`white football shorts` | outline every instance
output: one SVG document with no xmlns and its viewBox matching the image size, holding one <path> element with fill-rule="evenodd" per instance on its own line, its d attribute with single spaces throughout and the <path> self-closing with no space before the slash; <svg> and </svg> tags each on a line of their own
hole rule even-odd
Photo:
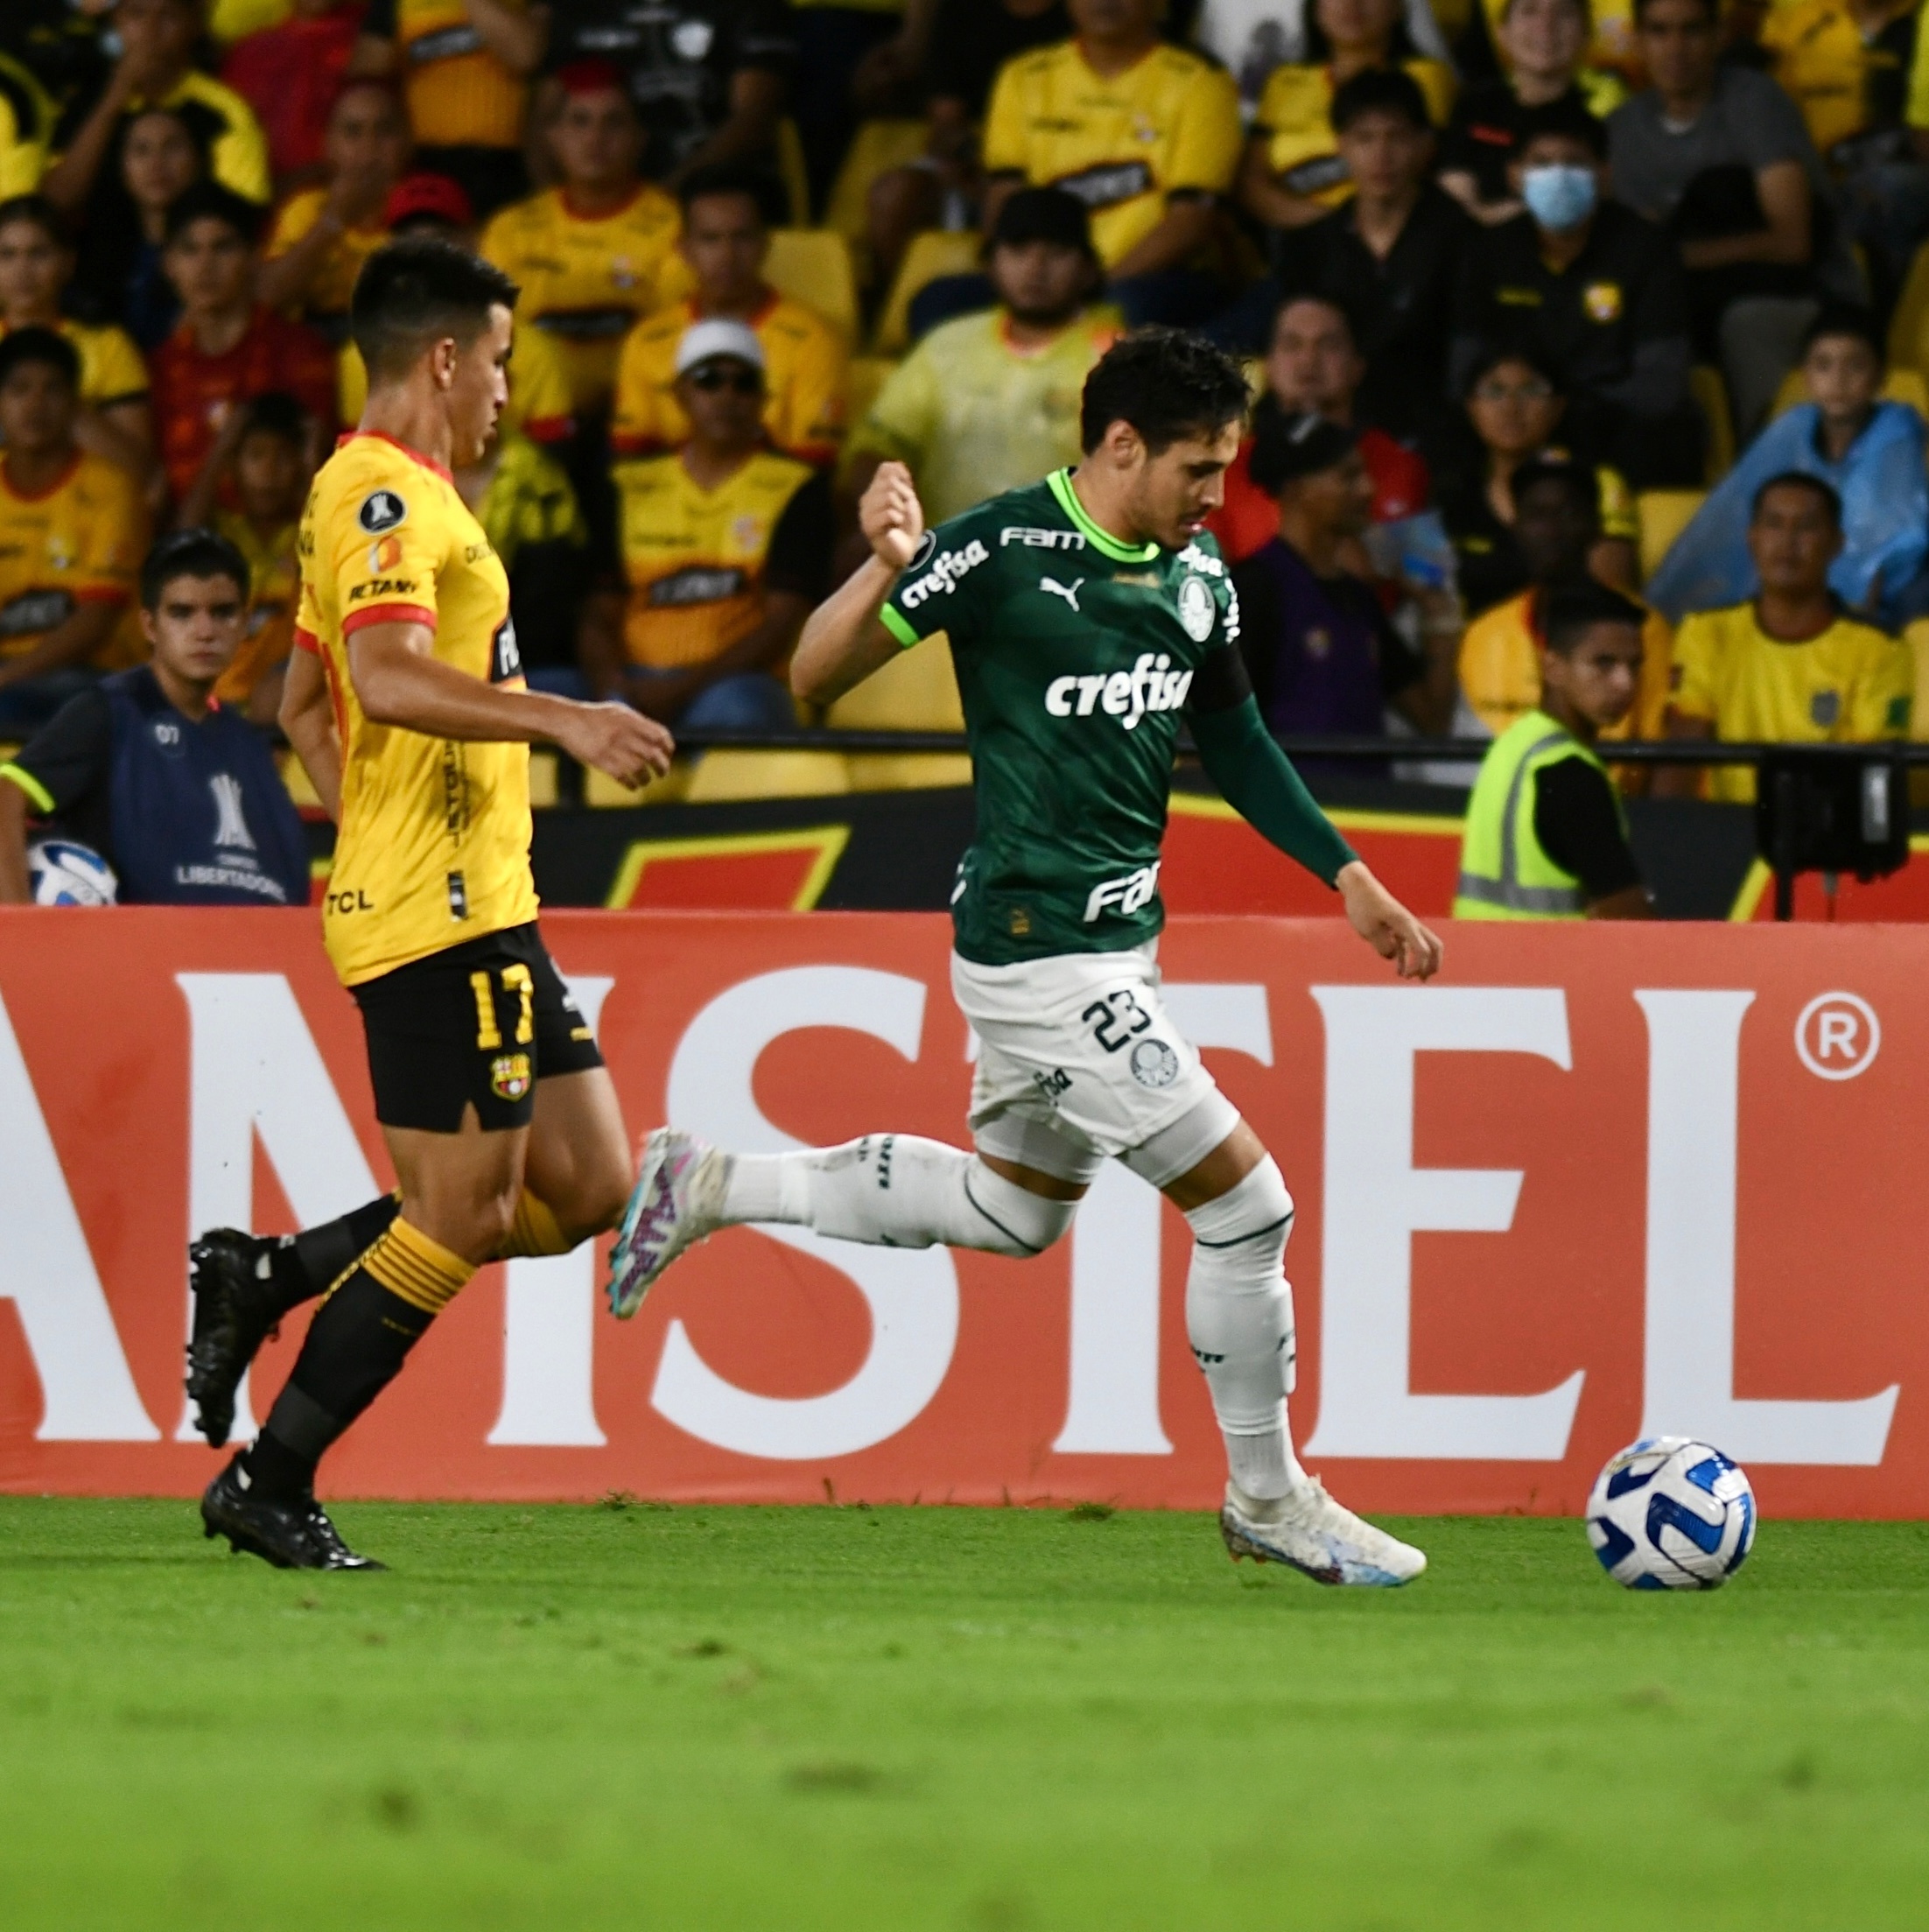
<svg viewBox="0 0 1929 1932">
<path fill-rule="evenodd" d="M 1239 1119 L 1166 1009 L 1153 945 L 1127 952 L 1062 955 L 994 967 L 952 956 L 953 995 L 979 1041 L 968 1121 L 979 1150 L 1077 1183 L 1089 1183 L 1105 1157 L 1121 1158 L 1145 1179 L 1160 1187 L 1189 1170 L 1225 1139 Z"/>
</svg>

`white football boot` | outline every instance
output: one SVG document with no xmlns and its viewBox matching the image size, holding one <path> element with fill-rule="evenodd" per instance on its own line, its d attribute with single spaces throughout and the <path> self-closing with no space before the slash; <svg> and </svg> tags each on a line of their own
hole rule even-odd
<svg viewBox="0 0 1929 1932">
<path fill-rule="evenodd" d="M 1221 1532 L 1229 1554 L 1236 1561 L 1245 1556 L 1290 1565 L 1322 1584 L 1396 1588 L 1419 1576 L 1427 1567 L 1425 1554 L 1372 1526 L 1330 1498 L 1319 1480 L 1308 1477 L 1297 1493 L 1266 1507 L 1267 1521 L 1243 1508 L 1231 1484 L 1220 1515 Z"/>
<path fill-rule="evenodd" d="M 719 1218 L 729 1168 L 729 1156 L 697 1135 L 665 1127 L 651 1132 L 645 1141 L 637 1178 L 610 1254 L 607 1294 L 612 1312 L 621 1319 L 634 1316 L 652 1285 L 679 1254 L 723 1226 Z"/>
</svg>

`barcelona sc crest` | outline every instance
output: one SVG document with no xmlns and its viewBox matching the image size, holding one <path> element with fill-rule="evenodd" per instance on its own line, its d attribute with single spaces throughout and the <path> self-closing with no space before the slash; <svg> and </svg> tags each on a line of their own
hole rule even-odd
<svg viewBox="0 0 1929 1932">
<path fill-rule="evenodd" d="M 492 1091 L 501 1099 L 509 1101 L 518 1100 L 529 1092 L 532 1083 L 530 1058 L 525 1052 L 498 1055 L 491 1064 L 490 1082 Z"/>
</svg>

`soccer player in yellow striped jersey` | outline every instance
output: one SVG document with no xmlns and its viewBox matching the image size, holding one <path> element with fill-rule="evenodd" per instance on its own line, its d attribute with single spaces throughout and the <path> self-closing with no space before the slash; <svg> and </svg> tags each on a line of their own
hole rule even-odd
<svg viewBox="0 0 1929 1932">
<path fill-rule="evenodd" d="M 479 250 L 523 286 L 520 318 L 554 341 L 569 378 L 572 410 L 589 414 L 608 409 L 624 339 L 635 323 L 659 306 L 658 278 L 674 248 L 682 221 L 674 200 L 637 173 L 644 132 L 619 69 L 607 60 L 569 63 L 558 75 L 565 102 L 549 133 L 563 184 L 501 211 L 485 230 Z"/>
<path fill-rule="evenodd" d="M 1747 538 L 1761 590 L 1750 603 L 1687 616 L 1677 633 L 1667 727 L 1669 737 L 1733 742 L 1849 743 L 1909 737 L 1914 691 L 1913 657 L 1910 647 L 1845 610 L 1827 586 L 1827 572 L 1842 544 L 1841 502 L 1833 488 L 1818 477 L 1792 472 L 1767 481 L 1756 494 Z M 1754 773 L 1748 767 L 1709 767 L 1705 794 L 1718 800 L 1747 803 L 1755 797 Z M 1689 768 L 1657 774 L 1657 795 L 1694 795 L 1697 774 Z"/>
<path fill-rule="evenodd" d="M 695 278 L 696 292 L 644 319 L 622 345 L 610 441 L 619 455 L 635 456 L 680 446 L 689 435 L 689 420 L 675 397 L 676 356 L 687 329 L 702 320 L 742 321 L 757 334 L 765 357 L 765 429 L 776 449 L 819 466 L 834 460 L 843 428 L 848 371 L 845 347 L 829 324 L 804 305 L 776 292 L 762 278 L 768 239 L 761 178 L 753 172 L 721 166 L 694 170 L 682 186 L 684 229 L 679 246 L 682 263 Z"/>
<path fill-rule="evenodd" d="M 350 317 L 372 383 L 361 424 L 317 475 L 303 519 L 298 649 L 284 692 L 283 725 L 340 828 L 323 922 L 330 958 L 362 1011 L 375 1099 L 400 1190 L 345 1217 L 304 1253 L 225 1229 L 202 1237 L 191 1252 L 195 1306 L 187 1389 L 210 1441 L 225 1440 L 245 1363 L 282 1308 L 331 1289 L 256 1444 L 221 1472 L 202 1499 L 207 1532 L 287 1567 L 367 1568 L 342 1542 L 312 1494 L 318 1458 L 399 1371 L 416 1339 L 486 1260 L 562 1253 L 616 1221 L 631 1177 L 628 1136 L 592 1031 L 541 944 L 529 861 L 528 742 L 549 741 L 631 787 L 667 768 L 672 743 L 663 728 L 623 705 L 581 705 L 524 689 L 502 563 L 453 486 L 450 465 L 476 460 L 503 407 L 516 288 L 500 271 L 443 240 L 423 237 L 385 246 L 361 272 Z"/>
<path fill-rule="evenodd" d="M 1159 39 L 1162 0 L 1070 0 L 1077 39 L 1011 60 L 997 77 L 987 114 L 981 155 L 987 175 L 1067 188 L 1091 210 L 1095 245 L 1114 280 L 1187 264 L 1209 239 L 1215 198 L 1230 189 L 1238 164 L 1242 131 L 1236 83 L 1222 68 Z"/>
</svg>

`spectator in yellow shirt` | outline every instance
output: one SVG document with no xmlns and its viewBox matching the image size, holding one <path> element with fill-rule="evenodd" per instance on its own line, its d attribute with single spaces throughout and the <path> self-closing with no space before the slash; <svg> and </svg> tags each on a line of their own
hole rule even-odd
<svg viewBox="0 0 1929 1932">
<path fill-rule="evenodd" d="M 694 294 L 645 319 L 628 335 L 619 365 L 610 443 L 617 454 L 629 457 L 681 446 L 690 431 L 680 401 L 676 361 L 685 332 L 699 320 L 726 320 L 744 323 L 758 339 L 763 359 L 764 424 L 775 447 L 810 464 L 833 461 L 844 425 L 847 369 L 845 348 L 832 327 L 807 306 L 770 288 L 761 272 L 768 250 L 766 178 L 755 172 L 721 166 L 692 172 L 682 188 L 684 231 L 678 246 L 696 284 Z"/>
<path fill-rule="evenodd" d="M 34 193 L 46 168 L 47 147 L 53 126 L 53 109 L 47 94 L 30 68 L 7 53 L 0 52 L 0 197 Z"/>
<path fill-rule="evenodd" d="M 582 416 L 600 416 L 610 407 L 624 338 L 637 321 L 661 306 L 657 281 L 671 256 L 681 223 L 676 201 L 638 173 L 644 131 L 619 68 L 606 60 L 588 60 L 567 65 L 557 76 L 564 102 L 549 131 L 549 143 L 561 172 L 561 185 L 505 208 L 488 223 L 479 250 L 521 286 L 518 323 L 541 331 L 553 341 L 568 377 L 572 411 Z"/>
<path fill-rule="evenodd" d="M 1819 477 L 1792 472 L 1767 481 L 1756 494 L 1747 542 L 1762 588 L 1751 602 L 1685 618 L 1677 640 L 1666 727 L 1671 739 L 1727 742 L 1841 743 L 1906 739 L 1910 734 L 1913 692 L 1913 656 L 1908 646 L 1847 612 L 1827 586 L 1828 570 L 1842 544 L 1841 500 Z M 1755 797 L 1755 774 L 1747 767 L 1714 766 L 1702 782 L 1692 767 L 1657 774 L 1657 794 L 1694 797 L 1698 786 L 1715 799 L 1746 803 Z"/>
<path fill-rule="evenodd" d="M 72 342 L 80 358 L 80 411 L 75 436 L 81 446 L 145 479 L 153 467 L 153 434 L 147 369 L 134 342 L 120 327 L 85 325 L 61 314 L 61 299 L 74 270 L 74 256 L 55 207 L 38 194 L 0 201 L 0 336 L 28 326 L 54 329 Z"/>
<path fill-rule="evenodd" d="M 1202 320 L 1219 301 L 1218 284 L 1199 268 L 1213 236 L 1217 203 L 1233 186 L 1242 137 L 1237 90 L 1231 77 L 1203 58 L 1160 39 L 1164 0 L 1069 0 L 1076 39 L 1013 60 L 1000 73 L 993 88 L 984 137 L 987 233 L 993 228 L 1001 198 L 1019 185 L 1057 186 L 1078 196 L 1091 214 L 1094 241 L 1111 279 L 1109 296 L 1132 322 L 1188 323 Z"/>
<path fill-rule="evenodd" d="M 789 657 L 809 612 L 827 589 L 833 514 L 828 480 L 807 465 L 763 448 L 764 349 L 756 334 L 740 320 L 708 320 L 690 327 L 676 348 L 674 376 L 680 411 L 691 425 L 689 439 L 677 452 L 618 467 L 621 550 L 629 594 L 599 592 L 586 605 L 580 645 L 582 666 L 594 696 L 621 698 L 683 728 L 780 730 L 796 720 L 788 687 L 774 674 Z"/>
<path fill-rule="evenodd" d="M 1419 57 L 1406 29 L 1401 0 L 1314 0 L 1306 64 L 1280 65 L 1266 81 L 1242 165 L 1239 188 L 1241 201 L 1261 222 L 1281 228 L 1306 226 L 1351 193 L 1350 178 L 1329 116 L 1335 88 L 1358 72 L 1397 66 L 1413 77 L 1435 128 L 1444 125 L 1455 102 L 1454 74 L 1441 61 Z"/>
<path fill-rule="evenodd" d="M 72 344 L 51 329 L 18 329 L 0 341 L 0 729 L 32 728 L 44 722 L 89 680 L 86 664 L 104 660 L 128 609 L 145 537 L 144 516 L 134 481 L 124 470 L 81 449 L 74 439 L 81 358 Z"/>
<path fill-rule="evenodd" d="M 1057 188 L 1023 189 L 1007 199 L 1000 213 L 987 264 L 999 306 L 944 324 L 925 335 L 890 377 L 849 440 L 852 455 L 844 488 L 852 502 L 859 497 L 886 459 L 909 466 L 927 517 L 934 526 L 993 496 L 1080 459 L 1079 408 L 1084 378 L 1117 334 L 1117 312 L 1088 306 L 1099 277 L 1086 214 L 1077 200 Z"/>
<path fill-rule="evenodd" d="M 389 237 L 385 203 L 409 167 L 411 137 L 402 101 L 388 83 L 364 79 L 348 81 L 331 109 L 324 144 L 328 184 L 303 189 L 283 205 L 270 233 L 257 283 L 258 296 L 270 306 L 297 315 L 334 343 L 345 340 L 350 299 L 363 262 Z"/>
<path fill-rule="evenodd" d="M 1547 594 L 1563 587 L 1600 580 L 1589 566 L 1601 538 L 1598 476 L 1589 466 L 1545 452 L 1514 468 L 1511 480 L 1515 541 L 1527 572 L 1529 587 L 1470 624 L 1460 644 L 1459 677 L 1463 695 L 1483 727 L 1498 737 L 1538 704 L 1541 687 L 1542 608 Z M 1602 734 L 1609 738 L 1647 738 L 1659 734 L 1666 702 L 1672 636 L 1666 620 L 1650 611 L 1643 639 L 1643 664 L 1635 703 L 1626 717 Z"/>
<path fill-rule="evenodd" d="M 528 182 L 523 148 L 530 81 L 548 46 L 551 9 L 517 0 L 370 0 L 353 61 L 354 70 L 401 79 L 422 167 L 457 179 L 481 219 L 527 193 Z"/>
</svg>

